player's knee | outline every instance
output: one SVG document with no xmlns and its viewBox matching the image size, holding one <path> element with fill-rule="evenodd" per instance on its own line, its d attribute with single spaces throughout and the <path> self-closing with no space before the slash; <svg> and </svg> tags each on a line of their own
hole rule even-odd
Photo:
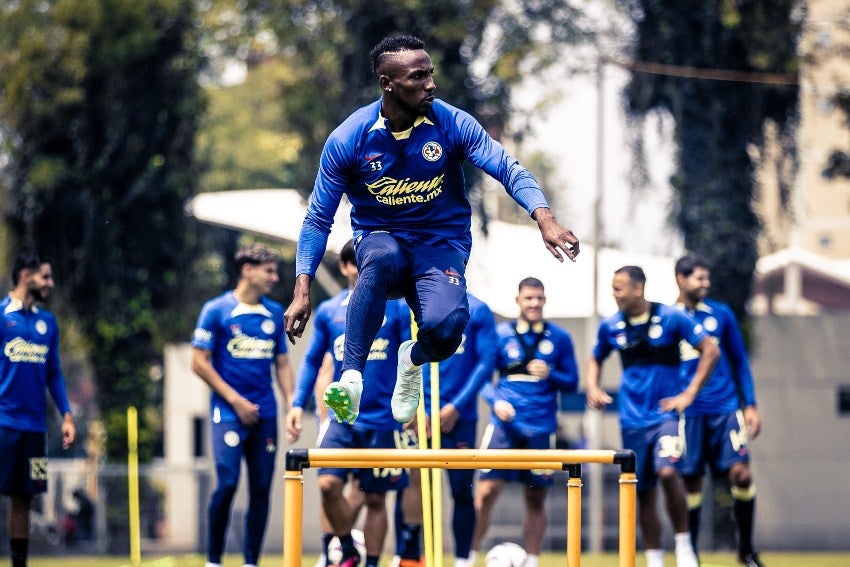
<svg viewBox="0 0 850 567">
<path fill-rule="evenodd" d="M 457 309 L 452 312 L 438 324 L 426 329 L 421 330 L 418 338 L 420 347 L 430 361 L 439 362 L 454 354 L 462 341 L 463 332 L 469 320 L 469 312 L 464 309 Z"/>
</svg>

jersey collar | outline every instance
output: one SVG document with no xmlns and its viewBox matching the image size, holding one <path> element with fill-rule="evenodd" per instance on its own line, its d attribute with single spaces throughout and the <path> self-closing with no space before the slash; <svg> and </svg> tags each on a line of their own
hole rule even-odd
<svg viewBox="0 0 850 567">
<path fill-rule="evenodd" d="M 16 298 L 9 295 L 9 303 L 4 310 L 5 315 L 6 314 L 18 311 L 26 311 L 23 304 L 21 300 Z M 30 311 L 33 313 L 38 313 L 39 311 L 38 307 L 34 303 Z"/>
<path fill-rule="evenodd" d="M 525 334 L 530 330 L 535 333 L 538 334 L 543 332 L 545 328 L 544 322 L 540 321 L 536 322 L 531 325 L 527 322 L 522 320 L 517 320 L 515 327 L 518 334 Z"/>
<path fill-rule="evenodd" d="M 415 119 L 413 126 L 409 129 L 402 132 L 390 132 L 397 140 L 409 138 L 414 128 L 422 124 L 434 125 L 432 121 L 425 116 L 420 116 Z M 387 129 L 385 117 L 382 116 L 379 109 L 378 115 L 376 120 L 370 128 L 369 132 L 382 129 Z"/>
</svg>

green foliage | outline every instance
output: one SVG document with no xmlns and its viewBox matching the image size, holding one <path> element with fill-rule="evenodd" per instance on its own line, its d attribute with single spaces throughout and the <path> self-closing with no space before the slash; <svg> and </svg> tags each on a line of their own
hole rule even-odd
<svg viewBox="0 0 850 567">
<path fill-rule="evenodd" d="M 192 0 L 94 0 L 90 2 L 22 0 L 4 5 L 0 34 L 3 54 L 0 81 L 5 150 L 12 158 L 3 175 L 4 213 L 13 238 L 13 248 L 34 247 L 53 263 L 66 304 L 58 310 L 75 314 L 87 342 L 108 437 L 109 457 L 126 454 L 126 447 L 113 443 L 124 437 L 113 416 L 131 404 L 143 408 L 161 404 L 161 386 L 149 378 L 149 368 L 159 360 L 164 342 L 188 336 L 197 308 L 190 300 L 204 284 L 193 279 L 206 272 L 192 270 L 202 248 L 201 232 L 183 213 L 183 202 L 194 193 L 198 172 L 194 165 L 194 137 L 204 102 L 197 79 L 203 61 L 197 43 Z M 151 456 L 151 422 L 143 419 L 144 455 Z"/>
<path fill-rule="evenodd" d="M 676 223 L 683 233 L 687 249 L 706 255 L 713 263 L 713 293 L 731 305 L 739 317 L 744 317 L 757 257 L 756 242 L 760 226 L 751 206 L 755 187 L 754 166 L 747 151 L 750 144 L 763 147 L 765 122 L 776 122 L 782 137 L 792 137 L 798 92 L 797 87 L 730 80 L 710 80 L 633 72 L 626 94 L 631 111 L 638 116 L 657 108 L 669 109 L 675 120 L 678 152 L 677 169 L 671 182 L 679 196 L 674 214 Z M 711 0 L 707 2 L 668 0 L 657 1 L 633 0 L 626 4 L 637 28 L 638 37 L 634 51 L 635 60 L 704 69 L 796 74 L 799 24 L 792 16 L 799 3 L 795 0 L 780 0 L 772 2 Z"/>
</svg>

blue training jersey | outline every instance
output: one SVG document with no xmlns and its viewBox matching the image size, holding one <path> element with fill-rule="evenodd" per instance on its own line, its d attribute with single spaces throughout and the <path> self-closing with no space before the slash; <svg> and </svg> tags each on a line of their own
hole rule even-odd
<svg viewBox="0 0 850 567">
<path fill-rule="evenodd" d="M 639 340 L 647 344 L 652 351 L 633 364 L 628 364 L 625 358 L 618 398 L 619 418 L 622 428 L 633 429 L 653 427 L 667 420 L 678 418 L 676 412 L 662 412 L 659 406 L 659 400 L 677 395 L 683 391 L 679 376 L 680 369 L 679 344 L 683 341 L 694 347 L 707 337 L 700 324 L 676 308 L 659 304 L 653 304 L 652 314 L 627 323 L 621 311 L 601 321 L 592 355 L 601 364 L 611 352 L 617 350 L 624 358 L 623 351 L 633 348 Z"/>
<path fill-rule="evenodd" d="M 7 295 L 0 303 L 3 320 L 2 333 L 2 356 L 0 360 L 0 426 L 22 431 L 46 432 L 46 391 L 49 391 L 60 413 L 64 414 L 71 411 L 66 391 L 64 378 L 59 361 L 59 325 L 52 313 L 34 305 L 31 310 L 24 309 L 22 302 Z"/>
<path fill-rule="evenodd" d="M 304 273 L 314 276 L 325 249 L 335 213 L 344 193 L 352 204 L 351 219 L 356 244 L 363 235 L 376 231 L 386 231 L 403 240 L 430 245 L 446 245 L 460 251 L 468 258 L 471 248 L 471 207 L 467 197 L 462 165 L 467 160 L 500 182 L 511 196 L 529 213 L 548 204 L 534 177 L 488 135 L 482 126 L 469 114 L 437 98 L 426 116 L 419 119 L 406 138 L 397 140 L 380 114 L 381 100 L 354 111 L 329 137 L 322 152 L 317 177 L 299 239 L 296 261 L 296 275 Z"/>
<path fill-rule="evenodd" d="M 404 300 L 388 300 L 384 320 L 372 344 L 363 375 L 363 389 L 356 426 L 365 429 L 376 430 L 388 428 L 393 430 L 400 429 L 402 425 L 392 417 L 390 402 L 396 378 L 398 349 L 402 341 L 410 339 L 410 310 Z M 346 289 L 318 306 L 314 320 L 314 328 L 296 380 L 293 407 L 305 407 L 308 398 L 312 395 L 324 355 L 328 353 L 332 354 L 334 362 L 333 380 L 338 381 L 341 376 L 347 311 L 351 291 Z M 333 416 L 333 410 L 328 407 L 329 414 Z"/>
<path fill-rule="evenodd" d="M 735 316 L 729 306 L 714 300 L 706 299 L 695 306 L 693 311 L 689 310 L 682 304 L 676 305 L 701 324 L 704 329 L 720 349 L 721 356 L 712 374 L 692 405 L 686 409 L 686 415 L 702 415 L 723 414 L 733 412 L 741 407 L 742 401 L 744 406 L 756 406 L 754 382 L 742 335 Z M 699 352 L 684 341 L 680 346 L 682 362 L 680 375 L 684 389 L 692 379 L 699 361 Z"/>
<path fill-rule="evenodd" d="M 233 291 L 229 291 L 203 304 L 192 339 L 192 346 L 211 352 L 212 365 L 222 378 L 242 396 L 259 406 L 260 418 L 276 417 L 277 410 L 273 387 L 273 366 L 276 356 L 287 353 L 283 305 L 263 296 L 257 306 L 239 303 Z M 240 421 L 238 416 L 230 405 L 217 392 L 211 391 L 210 417 L 215 423 Z"/>
<path fill-rule="evenodd" d="M 514 407 L 516 414 L 508 426 L 526 434 L 551 433 L 557 431 L 557 402 L 559 390 L 574 392 L 578 383 L 578 373 L 573 343 L 568 331 L 548 321 L 532 325 L 514 320 L 501 323 L 497 326 L 498 346 L 496 362 L 499 373 L 498 385 L 494 388 L 492 383 L 485 386 L 481 396 L 492 406 L 497 400 L 505 400 Z M 540 359 L 549 364 L 549 376 L 545 379 L 525 373 L 525 366 L 533 359 Z M 492 413 L 491 421 L 495 423 L 500 420 Z"/>
<path fill-rule="evenodd" d="M 497 345 L 496 326 L 494 316 L 488 305 L 471 294 L 467 294 L 469 305 L 470 318 L 464 331 L 461 344 L 453 355 L 439 363 L 440 408 L 451 402 L 458 411 L 462 420 L 477 420 L 478 394 L 485 383 L 491 381 L 495 366 L 495 353 Z M 423 368 L 423 396 L 426 412 L 431 415 L 431 364 L 425 364 Z"/>
</svg>

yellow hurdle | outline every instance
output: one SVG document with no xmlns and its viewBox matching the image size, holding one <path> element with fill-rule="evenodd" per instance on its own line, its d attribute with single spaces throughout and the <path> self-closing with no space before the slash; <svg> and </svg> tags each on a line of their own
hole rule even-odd
<svg viewBox="0 0 850 567">
<path fill-rule="evenodd" d="M 567 567 L 580 567 L 581 543 L 581 463 L 595 463 L 619 465 L 621 469 L 619 484 L 619 567 L 634 567 L 636 544 L 636 491 L 635 456 L 632 451 L 616 450 L 440 449 L 420 449 L 401 451 L 394 449 L 291 449 L 286 453 L 284 484 L 284 540 L 283 559 L 284 567 L 301 567 L 302 546 L 303 482 L 303 469 L 311 467 L 369 468 L 388 463 L 408 468 L 459 469 L 487 468 L 492 469 L 559 469 L 568 471 L 567 510 Z"/>
</svg>

